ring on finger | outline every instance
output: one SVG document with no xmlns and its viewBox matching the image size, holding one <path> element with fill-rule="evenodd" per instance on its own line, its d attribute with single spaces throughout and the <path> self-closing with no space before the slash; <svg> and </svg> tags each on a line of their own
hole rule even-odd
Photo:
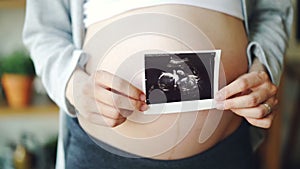
<svg viewBox="0 0 300 169">
<path fill-rule="evenodd" d="M 261 104 L 267 109 L 267 114 L 270 114 L 272 111 L 272 109 L 270 105 L 266 103 Z"/>
</svg>

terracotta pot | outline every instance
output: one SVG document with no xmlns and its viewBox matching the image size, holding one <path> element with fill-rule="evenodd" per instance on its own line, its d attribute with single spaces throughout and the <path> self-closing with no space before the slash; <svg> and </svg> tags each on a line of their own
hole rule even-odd
<svg viewBox="0 0 300 169">
<path fill-rule="evenodd" d="M 32 86 L 33 80 L 34 78 L 30 76 L 13 74 L 3 74 L 2 79 L 1 78 L 2 82 L 3 88 L 6 95 L 9 106 L 10 106 L 14 108 L 22 108 L 28 106 L 30 102 L 32 93 Z"/>
</svg>

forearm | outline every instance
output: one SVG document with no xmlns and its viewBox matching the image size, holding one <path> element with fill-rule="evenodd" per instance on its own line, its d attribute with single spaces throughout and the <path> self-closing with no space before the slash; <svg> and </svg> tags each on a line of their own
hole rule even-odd
<svg viewBox="0 0 300 169">
<path fill-rule="evenodd" d="M 249 58 L 249 62 L 251 66 L 253 58 L 258 58 L 261 63 L 265 66 L 268 72 L 273 83 L 277 85 L 279 84 L 280 79 L 283 67 L 284 57 L 288 42 L 292 20 L 293 11 L 291 3 L 289 0 L 285 0 L 279 1 L 274 2 L 270 0 L 257 0 L 255 4 L 254 9 L 251 16 L 249 16 L 249 23 L 250 27 L 249 40 L 250 42 L 247 51 Z"/>
<path fill-rule="evenodd" d="M 23 34 L 23 39 L 24 43 L 29 49 L 38 76 L 40 76 L 45 87 L 50 97 L 58 104 L 60 108 L 67 112 L 72 113 L 65 98 L 65 91 L 66 85 L 79 60 L 82 55 L 82 51 L 74 46 L 72 39 L 72 27 L 68 9 L 69 1 L 65 0 L 41 1 L 42 0 L 27 0 L 26 15 Z"/>
<path fill-rule="evenodd" d="M 88 80 L 89 76 L 85 71 L 80 68 L 76 68 L 72 74 L 72 75 L 69 80 L 66 87 L 66 97 L 70 103 L 71 104 L 74 106 L 75 105 L 75 101 L 74 90 L 79 90 L 77 89 L 83 88 L 83 87 Z"/>
<path fill-rule="evenodd" d="M 249 67 L 249 72 L 253 72 L 256 71 L 258 72 L 263 71 L 267 73 L 268 73 L 268 70 L 266 68 L 262 62 L 261 64 L 261 62 L 258 58 L 254 58 L 254 59 L 250 68 Z"/>
</svg>

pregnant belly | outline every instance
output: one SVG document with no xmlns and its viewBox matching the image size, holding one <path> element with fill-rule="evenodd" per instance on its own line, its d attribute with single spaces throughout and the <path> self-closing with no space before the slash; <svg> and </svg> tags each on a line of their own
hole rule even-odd
<svg viewBox="0 0 300 169">
<path fill-rule="evenodd" d="M 143 63 L 139 61 L 145 53 L 150 52 L 164 51 L 165 52 L 221 49 L 222 52 L 219 85 L 221 87 L 229 83 L 247 71 L 247 64 L 246 53 L 247 39 L 242 21 L 236 18 L 217 12 L 196 7 L 181 5 L 161 5 L 129 11 L 92 25 L 87 30 L 84 48 L 85 52 L 90 56 L 86 69 L 89 74 L 97 70 L 105 70 L 115 74 L 129 81 L 134 85 L 142 89 L 143 81 Z M 241 118 L 228 111 L 212 110 L 189 112 L 180 112 L 172 114 L 145 115 L 139 112 L 136 112 L 129 116 L 126 122 L 119 126 L 114 128 L 103 127 L 90 123 L 83 118 L 78 117 L 80 124 L 87 133 L 95 140 L 99 140 L 119 149 L 141 156 L 158 159 L 178 159 L 188 157 L 203 152 L 234 132 L 240 124 Z"/>
</svg>

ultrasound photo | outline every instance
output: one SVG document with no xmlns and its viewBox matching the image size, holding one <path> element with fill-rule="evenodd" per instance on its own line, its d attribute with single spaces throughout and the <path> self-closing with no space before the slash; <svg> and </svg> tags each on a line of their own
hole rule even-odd
<svg viewBox="0 0 300 169">
<path fill-rule="evenodd" d="M 212 99 L 214 95 L 214 73 L 215 59 L 216 53 L 214 52 L 193 53 L 183 52 L 184 53 L 179 52 L 177 53 L 167 53 L 149 54 L 145 54 L 145 78 L 146 100 L 147 104 L 155 104 L 176 102 L 187 101 L 199 100 Z"/>
</svg>

